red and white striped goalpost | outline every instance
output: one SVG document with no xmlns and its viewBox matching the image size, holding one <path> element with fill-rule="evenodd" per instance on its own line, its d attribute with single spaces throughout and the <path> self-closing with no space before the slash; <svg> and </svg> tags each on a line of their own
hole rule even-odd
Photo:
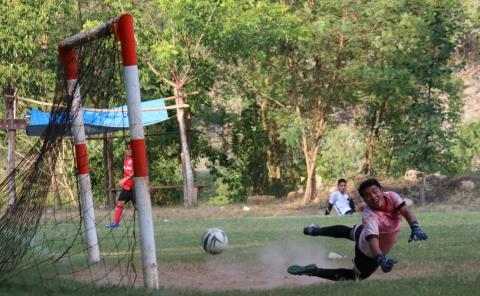
<svg viewBox="0 0 480 296">
<path fill-rule="evenodd" d="M 74 48 L 69 48 L 59 47 L 60 59 L 65 71 L 69 96 L 73 94 L 72 110 L 71 113 L 73 119 L 72 126 L 72 134 L 74 138 L 78 183 L 79 181 L 81 203 L 85 237 L 87 248 L 88 260 L 93 263 L 101 261 L 95 224 L 95 214 L 91 186 L 90 171 L 85 136 L 85 131 L 83 117 L 81 110 L 81 98 L 80 87 L 77 83 L 78 77 L 76 56 Z"/>
<path fill-rule="evenodd" d="M 134 34 L 133 17 L 128 14 L 122 14 L 119 19 L 117 28 L 122 50 L 123 70 L 124 83 L 126 91 L 132 152 L 135 174 L 134 178 L 136 205 L 138 212 L 140 239 L 145 287 L 158 289 L 158 272 L 156 255 L 156 251 L 149 185 L 148 165 L 142 117 L 140 87 L 136 57 L 136 51 Z"/>
<path fill-rule="evenodd" d="M 121 44 L 123 65 L 123 74 L 128 110 L 133 163 L 134 163 L 134 174 L 136 206 L 138 217 L 144 284 L 145 288 L 158 289 L 158 272 L 151 203 L 149 184 L 148 165 L 141 109 L 141 100 L 134 33 L 133 17 L 129 14 L 123 14 L 87 32 L 83 32 L 67 38 L 60 45 L 60 52 L 63 58 L 67 59 L 66 55 L 61 53 L 71 51 L 70 48 L 74 48 L 80 44 L 97 36 L 104 36 L 113 26 L 116 30 L 116 35 Z M 79 131 L 80 137 L 75 139 L 75 148 L 77 155 L 77 169 L 80 176 L 87 171 L 88 186 L 90 189 L 90 182 L 83 121 L 82 116 L 77 116 L 81 127 Z M 73 126 L 77 126 L 76 121 Z"/>
</svg>

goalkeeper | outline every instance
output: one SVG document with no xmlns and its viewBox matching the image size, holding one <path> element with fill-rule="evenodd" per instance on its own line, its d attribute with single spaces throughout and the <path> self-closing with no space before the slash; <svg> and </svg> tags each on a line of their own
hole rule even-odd
<svg viewBox="0 0 480 296">
<path fill-rule="evenodd" d="M 362 224 L 356 225 L 352 228 L 341 225 L 323 227 L 313 224 L 304 228 L 304 235 L 321 236 L 327 236 L 337 238 L 346 238 L 355 241 L 355 256 L 353 261 L 354 265 L 352 269 L 322 269 L 313 264 L 305 266 L 293 265 L 288 268 L 288 273 L 295 275 L 301 275 L 316 276 L 334 281 L 347 280 L 366 279 L 376 271 L 379 266 L 383 272 L 390 272 L 397 261 L 393 259 L 386 257 L 396 242 L 403 216 L 409 224 L 411 232 L 408 242 L 415 240 L 425 240 L 429 237 L 421 228 L 411 210 L 406 206 L 406 202 L 395 192 L 385 191 L 376 179 L 369 179 L 361 183 L 358 190 L 366 204 L 362 214 Z"/>
</svg>

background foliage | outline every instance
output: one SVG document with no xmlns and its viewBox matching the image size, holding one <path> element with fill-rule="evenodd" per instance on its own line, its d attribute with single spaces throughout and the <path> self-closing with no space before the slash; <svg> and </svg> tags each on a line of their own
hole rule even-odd
<svg viewBox="0 0 480 296">
<path fill-rule="evenodd" d="M 142 92 L 144 99 L 173 96 L 173 89 L 168 82 L 177 77 L 187 78 L 184 88 L 190 106 L 188 124 L 192 163 L 211 169 L 207 180 L 214 188 L 206 197 L 225 202 L 242 201 L 249 195 L 267 195 L 283 196 L 305 184 L 306 180 L 317 174 L 327 183 L 340 177 L 349 177 L 361 173 L 380 176 L 400 176 L 408 169 L 455 174 L 479 171 L 478 121 L 462 123 L 462 85 L 454 73 L 478 56 L 478 47 L 472 46 L 479 37 L 479 10 L 475 1 L 435 0 L 393 1 L 385 0 L 365 2 L 328 0 L 314 1 L 285 1 L 245 0 L 209 1 L 205 0 L 173 1 L 156 0 L 148 1 L 23 1 L 11 0 L 0 3 L 0 87 L 2 91 L 9 85 L 17 87 L 19 96 L 46 102 L 51 101 L 57 64 L 56 46 L 65 37 L 127 11 L 134 14 Z M 151 184 L 181 184 L 179 133 L 174 119 L 147 129 Z M 98 142 L 89 144 L 94 191 L 98 202 L 104 201 L 102 150 Z M 181 191 L 173 190 L 155 193 L 155 199 L 165 204 L 180 201 Z M 120 174 L 124 140 L 115 140 L 116 177 Z M 18 145 L 20 151 L 33 143 L 22 135 Z M 21 103 L 16 116 L 22 116 L 30 104 Z M 5 131 L 0 131 L 0 137 L 5 140 Z"/>
</svg>

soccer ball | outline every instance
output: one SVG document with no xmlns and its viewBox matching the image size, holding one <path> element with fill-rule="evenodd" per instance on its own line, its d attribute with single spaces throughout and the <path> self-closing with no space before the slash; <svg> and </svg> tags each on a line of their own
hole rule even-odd
<svg viewBox="0 0 480 296">
<path fill-rule="evenodd" d="M 203 248 L 207 253 L 214 254 L 219 254 L 227 248 L 228 244 L 228 238 L 225 232 L 218 228 L 209 228 L 203 233 L 202 240 Z"/>
</svg>

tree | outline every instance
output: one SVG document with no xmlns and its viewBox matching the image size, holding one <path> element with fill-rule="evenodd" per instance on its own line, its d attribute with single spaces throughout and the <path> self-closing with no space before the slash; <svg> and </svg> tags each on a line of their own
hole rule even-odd
<svg viewBox="0 0 480 296">
<path fill-rule="evenodd" d="M 458 121 L 460 101 L 458 94 L 458 84 L 452 76 L 455 66 L 451 61 L 462 32 L 462 11 L 456 1 L 436 2 L 414 2 L 407 3 L 382 3 L 382 7 L 388 7 L 378 21 L 378 34 L 373 34 L 368 39 L 371 45 L 365 45 L 365 59 L 369 62 L 359 65 L 358 72 L 364 73 L 365 82 L 359 82 L 359 96 L 363 98 L 365 114 L 364 126 L 368 132 L 368 138 L 364 174 L 374 174 L 379 172 L 383 147 L 384 159 L 383 163 L 388 175 L 392 162 L 401 165 L 396 169 L 403 170 L 412 167 L 427 171 L 444 170 L 451 140 Z M 372 15 L 377 16 L 383 11 L 379 8 Z"/>
<path fill-rule="evenodd" d="M 156 76 L 154 79 L 161 85 L 156 88 L 174 95 L 177 108 L 177 117 L 180 135 L 182 172 L 184 183 L 184 205 L 189 206 L 196 205 L 197 201 L 191 164 L 191 155 L 189 147 L 189 138 L 187 134 L 190 121 L 185 122 L 185 116 L 191 118 L 191 113 L 197 109 L 197 103 L 194 98 L 189 98 L 189 93 L 198 92 L 204 96 L 211 82 L 209 75 L 213 72 L 215 64 L 210 60 L 211 50 L 211 41 L 216 39 L 209 36 L 215 33 L 215 25 L 212 21 L 221 2 L 188 0 L 190 1 L 157 1 L 143 2 L 136 7 L 131 6 L 133 10 L 138 10 L 143 17 L 138 18 L 137 24 L 139 28 L 137 35 L 140 41 L 139 53 L 151 72 Z M 188 103 L 191 111 L 186 112 L 184 106 Z M 170 87 L 169 91 L 165 86 Z"/>
</svg>

